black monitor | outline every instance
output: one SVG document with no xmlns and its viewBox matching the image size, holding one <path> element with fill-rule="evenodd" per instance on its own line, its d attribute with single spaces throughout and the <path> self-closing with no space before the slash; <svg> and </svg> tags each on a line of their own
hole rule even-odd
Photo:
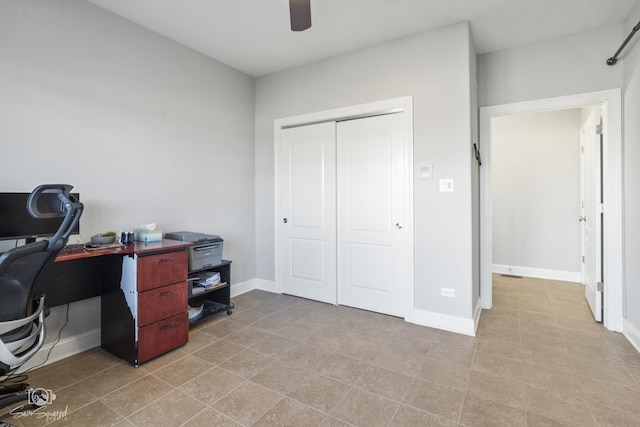
<svg viewBox="0 0 640 427">
<path fill-rule="evenodd" d="M 27 209 L 27 199 L 31 193 L 9 193 L 5 192 L 0 194 L 0 240 L 24 239 L 28 241 L 32 241 L 38 237 L 46 237 L 53 236 L 59 228 L 62 222 L 63 218 L 55 218 L 37 219 L 31 216 Z M 38 206 L 45 204 L 49 206 L 42 211 L 50 211 L 61 210 L 62 206 L 60 201 L 55 194 L 48 195 L 44 193 L 38 202 Z M 79 223 L 71 233 L 72 234 L 79 234 Z M 71 193 L 76 198 L 79 202 L 79 193 Z"/>
</svg>

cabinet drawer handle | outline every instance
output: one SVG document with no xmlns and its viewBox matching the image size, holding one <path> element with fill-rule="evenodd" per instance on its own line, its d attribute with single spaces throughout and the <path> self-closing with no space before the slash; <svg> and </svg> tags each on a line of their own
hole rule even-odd
<svg viewBox="0 0 640 427">
<path fill-rule="evenodd" d="M 175 325 L 172 322 L 171 324 L 165 325 L 158 328 L 159 331 L 166 330 L 174 328 Z"/>
<path fill-rule="evenodd" d="M 158 297 L 164 297 L 169 296 L 173 294 L 173 291 L 168 291 L 160 293 L 159 292 Z"/>
<path fill-rule="evenodd" d="M 158 260 L 158 264 L 173 262 L 173 257 L 168 257 L 170 258 L 166 258 L 160 259 Z"/>
</svg>

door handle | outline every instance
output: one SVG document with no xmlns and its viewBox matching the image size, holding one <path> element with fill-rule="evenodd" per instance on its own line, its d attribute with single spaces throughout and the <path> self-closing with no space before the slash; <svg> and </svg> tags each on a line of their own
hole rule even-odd
<svg viewBox="0 0 640 427">
<path fill-rule="evenodd" d="M 283 223 L 287 224 L 286 223 L 288 222 L 287 218 L 283 218 Z"/>
<path fill-rule="evenodd" d="M 586 217 L 585 216 L 581 216 L 580 218 L 579 216 L 579 221 L 582 222 L 582 221 L 586 221 Z"/>
</svg>

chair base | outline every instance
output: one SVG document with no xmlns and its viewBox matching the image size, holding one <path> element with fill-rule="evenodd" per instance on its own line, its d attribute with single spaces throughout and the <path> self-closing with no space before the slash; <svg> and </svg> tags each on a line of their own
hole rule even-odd
<svg viewBox="0 0 640 427">
<path fill-rule="evenodd" d="M 20 402 L 28 401 L 29 397 L 29 392 L 21 392 L 11 395 L 0 398 L 0 409 L 2 409 Z"/>
</svg>

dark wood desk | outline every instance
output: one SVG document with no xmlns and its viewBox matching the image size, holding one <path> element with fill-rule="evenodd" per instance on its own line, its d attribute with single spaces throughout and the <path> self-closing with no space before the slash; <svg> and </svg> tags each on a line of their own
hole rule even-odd
<svg viewBox="0 0 640 427">
<path fill-rule="evenodd" d="M 169 251 L 191 246 L 191 243 L 165 239 L 160 242 L 153 242 L 149 243 L 137 242 L 116 248 L 93 250 L 85 250 L 81 252 L 63 253 L 57 256 L 56 261 L 41 279 L 40 288 L 45 294 L 45 306 L 52 307 L 62 305 L 102 295 L 105 289 L 112 288 L 114 283 L 119 285 L 122 274 L 122 259 L 126 256 L 141 255 L 152 252 L 160 253 L 164 251 Z"/>
<path fill-rule="evenodd" d="M 101 344 L 106 350 L 136 366 L 187 343 L 188 339 L 188 293 L 187 284 L 188 254 L 186 250 L 192 243 L 165 239 L 159 242 L 146 243 L 138 242 L 120 247 L 101 250 L 86 250 L 82 252 L 60 254 L 39 285 L 45 294 L 45 305 L 51 307 L 101 295 Z"/>
</svg>

